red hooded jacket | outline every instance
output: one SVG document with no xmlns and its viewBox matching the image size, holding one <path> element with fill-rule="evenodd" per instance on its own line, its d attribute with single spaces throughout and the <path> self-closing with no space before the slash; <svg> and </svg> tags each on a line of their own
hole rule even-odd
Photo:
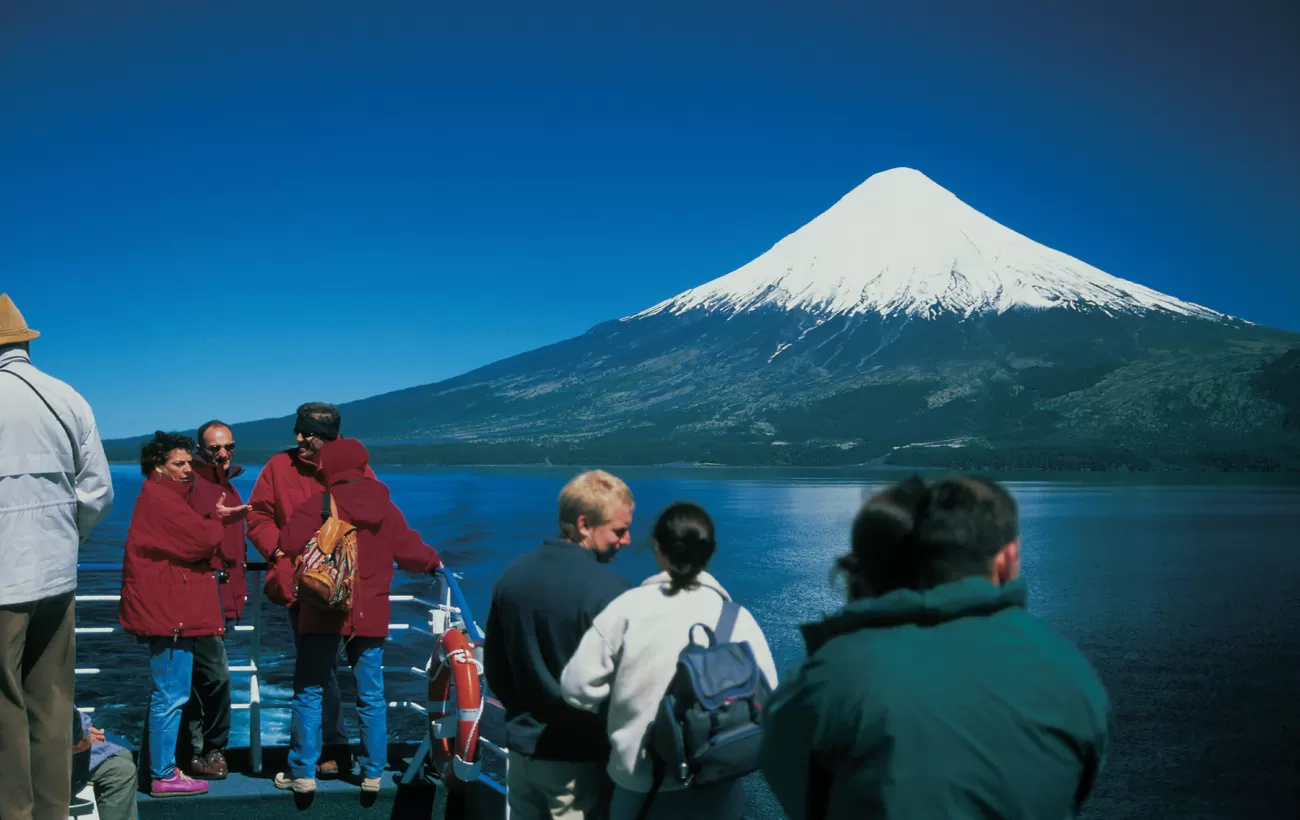
<svg viewBox="0 0 1300 820">
<path fill-rule="evenodd" d="M 148 637 L 194 637 L 224 634 L 224 620 L 218 585 L 212 572 L 211 561 L 222 543 L 223 528 L 220 522 L 197 512 L 190 506 L 189 497 L 194 487 L 193 483 L 176 482 L 155 472 L 144 483 L 134 509 L 126 541 L 118 621 L 128 633 Z"/>
<path fill-rule="evenodd" d="M 396 564 L 402 569 L 411 572 L 431 572 L 441 564 L 436 551 L 422 542 L 421 536 L 409 527 L 401 511 L 392 503 L 387 487 L 368 472 L 368 455 L 363 445 L 354 439 L 339 438 L 325 445 L 320 451 L 322 472 L 326 485 L 335 501 L 339 517 L 357 527 L 357 578 L 350 610 L 339 616 L 304 604 L 299 607 L 299 632 L 306 634 L 336 634 L 365 637 L 387 637 L 390 618 L 389 594 Z M 279 548 L 287 555 L 296 557 L 302 553 L 321 525 L 323 491 L 318 490 L 298 506 L 289 522 L 280 530 Z"/>
<path fill-rule="evenodd" d="M 223 524 L 223 539 L 217 555 L 213 557 L 211 565 L 214 570 L 223 570 L 229 578 L 220 587 L 224 615 L 228 620 L 242 618 L 247 592 L 245 573 L 246 549 L 246 520 L 241 518 Z M 218 520 L 215 511 L 217 502 L 225 495 L 224 506 L 233 507 L 243 504 L 239 493 L 230 481 L 244 472 L 242 466 L 236 464 L 228 473 L 217 465 L 196 459 L 191 463 L 196 482 L 190 498 L 191 506 L 202 515 Z"/>
<path fill-rule="evenodd" d="M 317 466 L 304 461 L 297 455 L 297 447 L 273 455 L 265 464 L 254 486 L 249 502 L 251 507 L 247 520 L 248 536 L 259 553 L 269 560 L 278 546 L 280 533 L 300 503 L 322 488 Z"/>
<path fill-rule="evenodd" d="M 259 553 L 271 563 L 264 588 L 271 601 L 296 607 L 292 590 L 292 564 L 288 561 L 276 560 L 272 557 L 279 545 L 280 532 L 303 501 L 316 494 L 319 503 L 319 492 L 325 487 L 318 465 L 302 459 L 294 447 L 276 454 L 264 465 L 252 491 L 249 502 L 251 508 L 247 520 L 248 537 Z M 373 474 L 367 466 L 366 475 L 373 479 Z"/>
</svg>

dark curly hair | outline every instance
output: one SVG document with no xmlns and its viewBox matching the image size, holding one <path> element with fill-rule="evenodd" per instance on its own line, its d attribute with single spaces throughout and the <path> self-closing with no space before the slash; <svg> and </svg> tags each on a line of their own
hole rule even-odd
<svg viewBox="0 0 1300 820">
<path fill-rule="evenodd" d="M 1019 537 L 1018 510 L 1015 501 L 1005 489 L 989 479 L 963 475 L 949 475 L 928 483 L 916 475 L 871 497 L 856 515 L 852 530 L 852 552 L 837 560 L 837 570 L 846 577 L 850 599 L 877 596 L 902 587 L 921 590 L 969 577 L 988 574 L 998 551 Z"/>
<path fill-rule="evenodd" d="M 716 549 L 714 524 L 706 511 L 696 503 L 682 501 L 671 504 L 658 517 L 652 530 L 652 540 L 669 566 L 670 586 L 673 593 L 696 586 L 698 576 L 707 566 Z"/>
<path fill-rule="evenodd" d="M 141 449 L 140 462 L 142 473 L 147 478 L 156 467 L 166 462 L 168 455 L 174 450 L 184 450 L 192 454 L 195 449 L 195 443 L 193 439 L 186 435 L 178 433 L 169 433 L 162 431 L 156 431 L 152 439 L 145 442 Z"/>
</svg>

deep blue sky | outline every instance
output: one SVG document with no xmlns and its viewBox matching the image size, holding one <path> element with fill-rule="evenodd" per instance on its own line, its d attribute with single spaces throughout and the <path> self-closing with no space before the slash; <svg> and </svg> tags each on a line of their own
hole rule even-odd
<svg viewBox="0 0 1300 820">
<path fill-rule="evenodd" d="M 214 415 L 236 421 L 286 413 L 303 400 L 346 400 L 439 379 L 585 330 L 725 273 L 761 253 L 877 170 L 914 166 L 999 222 L 1112 273 L 1256 322 L 1300 330 L 1300 48 L 1300 15 L 1294 2 L 882 3 L 665 0 L 661 2 L 323 2 L 3 0 L 0 16 L 0 283 L 43 335 L 32 349 L 41 366 L 74 384 L 92 402 L 107 437 L 196 424 Z"/>
</svg>

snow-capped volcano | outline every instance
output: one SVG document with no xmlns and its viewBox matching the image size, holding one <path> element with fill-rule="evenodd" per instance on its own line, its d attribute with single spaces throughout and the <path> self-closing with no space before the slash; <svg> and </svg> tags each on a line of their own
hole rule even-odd
<svg viewBox="0 0 1300 820">
<path fill-rule="evenodd" d="M 580 335 L 491 363 L 459 376 L 342 405 L 352 435 L 368 442 L 375 463 L 736 464 L 831 466 L 876 463 L 968 469 L 1281 469 L 1300 466 L 1300 400 L 1293 387 L 1300 372 L 1300 335 L 1245 323 L 1118 278 L 1038 244 L 986 218 L 916 171 L 897 169 L 873 176 L 831 208 L 747 266 L 626 319 L 601 322 Z M 268 456 L 281 446 L 292 417 L 240 424 L 241 445 Z M 141 438 L 107 443 L 114 459 L 133 460 Z"/>
<path fill-rule="evenodd" d="M 986 217 L 917 170 L 898 168 L 873 175 L 826 211 L 743 267 L 624 319 L 631 320 L 663 313 L 679 314 L 694 309 L 735 314 L 763 307 L 800 308 L 824 315 L 877 313 L 882 317 L 905 315 L 931 318 L 945 313 L 963 316 L 1021 308 L 1100 309 L 1109 313 L 1161 312 L 1221 321 L 1230 317 L 1106 273 L 1064 253 L 1048 248 Z"/>
</svg>

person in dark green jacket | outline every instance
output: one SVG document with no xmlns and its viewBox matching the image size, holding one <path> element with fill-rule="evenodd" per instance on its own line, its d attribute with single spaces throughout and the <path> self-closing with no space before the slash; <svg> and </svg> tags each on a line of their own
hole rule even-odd
<svg viewBox="0 0 1300 820">
<path fill-rule="evenodd" d="M 854 521 L 851 553 L 838 561 L 849 587 L 849 604 L 826 620 L 801 627 L 809 657 L 779 688 L 765 712 L 762 769 L 791 820 L 839 820 L 843 818 L 1000 818 L 1058 820 L 1077 815 L 1090 793 L 1105 757 L 1113 717 L 1106 690 L 1083 654 L 1026 610 L 1026 584 L 1020 578 L 1018 513 L 1013 498 L 997 484 L 977 477 L 949 476 L 928 484 L 916 476 L 869 499 Z"/>
</svg>

